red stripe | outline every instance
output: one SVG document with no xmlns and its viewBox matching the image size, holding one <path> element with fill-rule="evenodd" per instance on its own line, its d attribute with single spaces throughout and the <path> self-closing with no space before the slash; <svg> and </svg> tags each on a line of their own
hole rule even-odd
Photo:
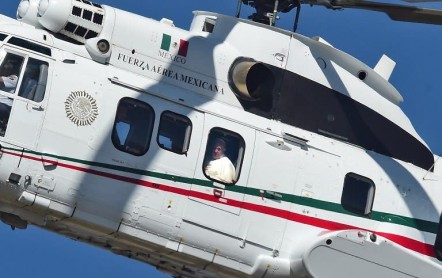
<svg viewBox="0 0 442 278">
<path fill-rule="evenodd" d="M 406 248 L 431 257 L 435 257 L 434 246 L 429 244 L 405 237 L 400 235 L 386 233 L 378 232 L 376 234 L 383 237 L 388 239 Z"/>
<path fill-rule="evenodd" d="M 180 44 L 179 48 L 178 55 L 182 56 L 187 57 L 188 48 L 189 44 L 189 42 L 184 40 L 180 39 Z"/>
<path fill-rule="evenodd" d="M 100 176 L 120 181 L 143 186 L 177 194 L 192 197 L 211 202 L 244 209 L 289 220 L 295 222 L 321 228 L 332 231 L 347 230 L 362 229 L 358 227 L 336 222 L 312 217 L 295 213 L 289 211 L 241 201 L 230 199 L 223 199 L 223 202 L 216 196 L 196 191 L 174 187 L 119 175 L 109 173 L 50 160 L 33 157 L 26 154 L 21 157 L 31 160 L 49 163 L 65 168 Z M 406 248 L 431 257 L 435 257 L 434 248 L 432 245 L 399 235 L 373 231 L 369 231 L 390 240 Z M 20 154 L 7 151 L 3 151 L 3 153 L 15 156 L 20 156 Z"/>
</svg>

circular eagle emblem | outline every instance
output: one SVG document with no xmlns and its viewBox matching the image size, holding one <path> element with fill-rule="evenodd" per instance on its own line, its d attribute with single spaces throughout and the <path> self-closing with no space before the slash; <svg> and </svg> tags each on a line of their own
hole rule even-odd
<svg viewBox="0 0 442 278">
<path fill-rule="evenodd" d="M 89 95 L 86 91 L 75 91 L 70 94 L 65 103 L 65 109 L 67 117 L 74 123 L 78 126 L 83 126 L 90 125 L 94 122 L 98 115 L 98 108 L 95 99 Z"/>
</svg>

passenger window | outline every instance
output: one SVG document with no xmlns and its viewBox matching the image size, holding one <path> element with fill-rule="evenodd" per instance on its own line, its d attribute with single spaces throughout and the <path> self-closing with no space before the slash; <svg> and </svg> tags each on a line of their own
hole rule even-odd
<svg viewBox="0 0 442 278">
<path fill-rule="evenodd" d="M 352 173 L 348 173 L 345 178 L 343 191 L 341 201 L 342 206 L 347 210 L 354 213 L 364 215 L 368 215 L 371 213 L 374 199 L 375 191 L 375 185 L 372 180 L 362 176 Z"/>
<path fill-rule="evenodd" d="M 37 102 L 41 102 L 43 100 L 46 88 L 47 79 L 48 73 L 48 63 L 35 59 L 29 58 L 25 71 L 21 85 L 18 95 L 21 97 Z"/>
<path fill-rule="evenodd" d="M 121 151 L 137 156 L 143 155 L 148 151 L 153 127 L 155 114 L 153 108 L 149 105 L 143 102 L 129 98 L 122 98 L 118 105 L 115 121 L 112 134 L 112 141 L 115 147 Z"/>
<path fill-rule="evenodd" d="M 440 261 L 442 261 L 442 216 L 441 214 L 438 227 L 437 232 L 436 238 L 434 246 L 434 250 L 436 258 Z"/>
<path fill-rule="evenodd" d="M 17 87 L 21 69 L 23 64 L 24 58 L 18 55 L 7 52 L 0 66 L 0 92 L 5 93 L 3 94 L 0 93 L 0 136 L 4 136 L 5 134 L 13 103 L 12 93 L 14 95 L 16 87 Z"/>
<path fill-rule="evenodd" d="M 239 178 L 243 158 L 245 149 L 245 143 L 243 139 L 239 134 L 220 128 L 213 128 L 209 134 L 203 167 L 203 171 L 206 177 L 212 180 L 226 184 L 235 184 Z"/>
<path fill-rule="evenodd" d="M 158 134 L 157 141 L 160 147 L 166 150 L 179 154 L 186 154 L 188 150 L 192 129 L 192 125 L 190 120 L 185 116 L 174 113 L 169 111 L 164 111 L 161 116 Z"/>
</svg>

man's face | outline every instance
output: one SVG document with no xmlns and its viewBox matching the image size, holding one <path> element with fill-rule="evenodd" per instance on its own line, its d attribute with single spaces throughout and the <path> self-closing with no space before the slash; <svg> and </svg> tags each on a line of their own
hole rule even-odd
<svg viewBox="0 0 442 278">
<path fill-rule="evenodd" d="M 223 146 L 220 144 L 215 144 L 213 151 L 213 159 L 218 159 L 223 157 L 224 155 L 225 150 Z"/>
<path fill-rule="evenodd" d="M 3 67 L 3 73 L 4 75 L 8 75 L 13 74 L 13 70 L 15 67 L 15 66 L 11 61 L 7 61 Z"/>
</svg>

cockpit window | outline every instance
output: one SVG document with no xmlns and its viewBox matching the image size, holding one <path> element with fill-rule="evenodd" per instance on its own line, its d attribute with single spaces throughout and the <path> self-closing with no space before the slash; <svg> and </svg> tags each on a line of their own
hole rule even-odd
<svg viewBox="0 0 442 278">
<path fill-rule="evenodd" d="M 18 81 L 23 64 L 24 58 L 18 55 L 10 53 L 7 53 L 1 64 L 0 69 L 0 90 L 4 92 L 11 93 L 15 93 L 15 90 L 18 84 Z"/>
<path fill-rule="evenodd" d="M 23 77 L 18 95 L 21 97 L 37 102 L 41 102 L 43 100 L 46 88 L 47 79 L 48 75 L 48 63 L 33 58 L 29 58 Z"/>
<path fill-rule="evenodd" d="M 0 33 L 0 41 L 4 41 L 7 36 L 8 35 Z"/>
<path fill-rule="evenodd" d="M 51 56 L 51 50 L 50 48 L 39 45 L 20 38 L 13 37 L 7 42 L 10 44 L 24 48 L 49 56 Z"/>
<path fill-rule="evenodd" d="M 19 83 L 19 78 L 21 69 L 24 61 L 24 57 L 14 54 L 10 53 L 6 53 L 2 62 L 0 66 L 0 136 L 5 136 L 5 134 L 11 111 L 14 100 L 13 96 L 15 92 L 15 90 Z"/>
</svg>

